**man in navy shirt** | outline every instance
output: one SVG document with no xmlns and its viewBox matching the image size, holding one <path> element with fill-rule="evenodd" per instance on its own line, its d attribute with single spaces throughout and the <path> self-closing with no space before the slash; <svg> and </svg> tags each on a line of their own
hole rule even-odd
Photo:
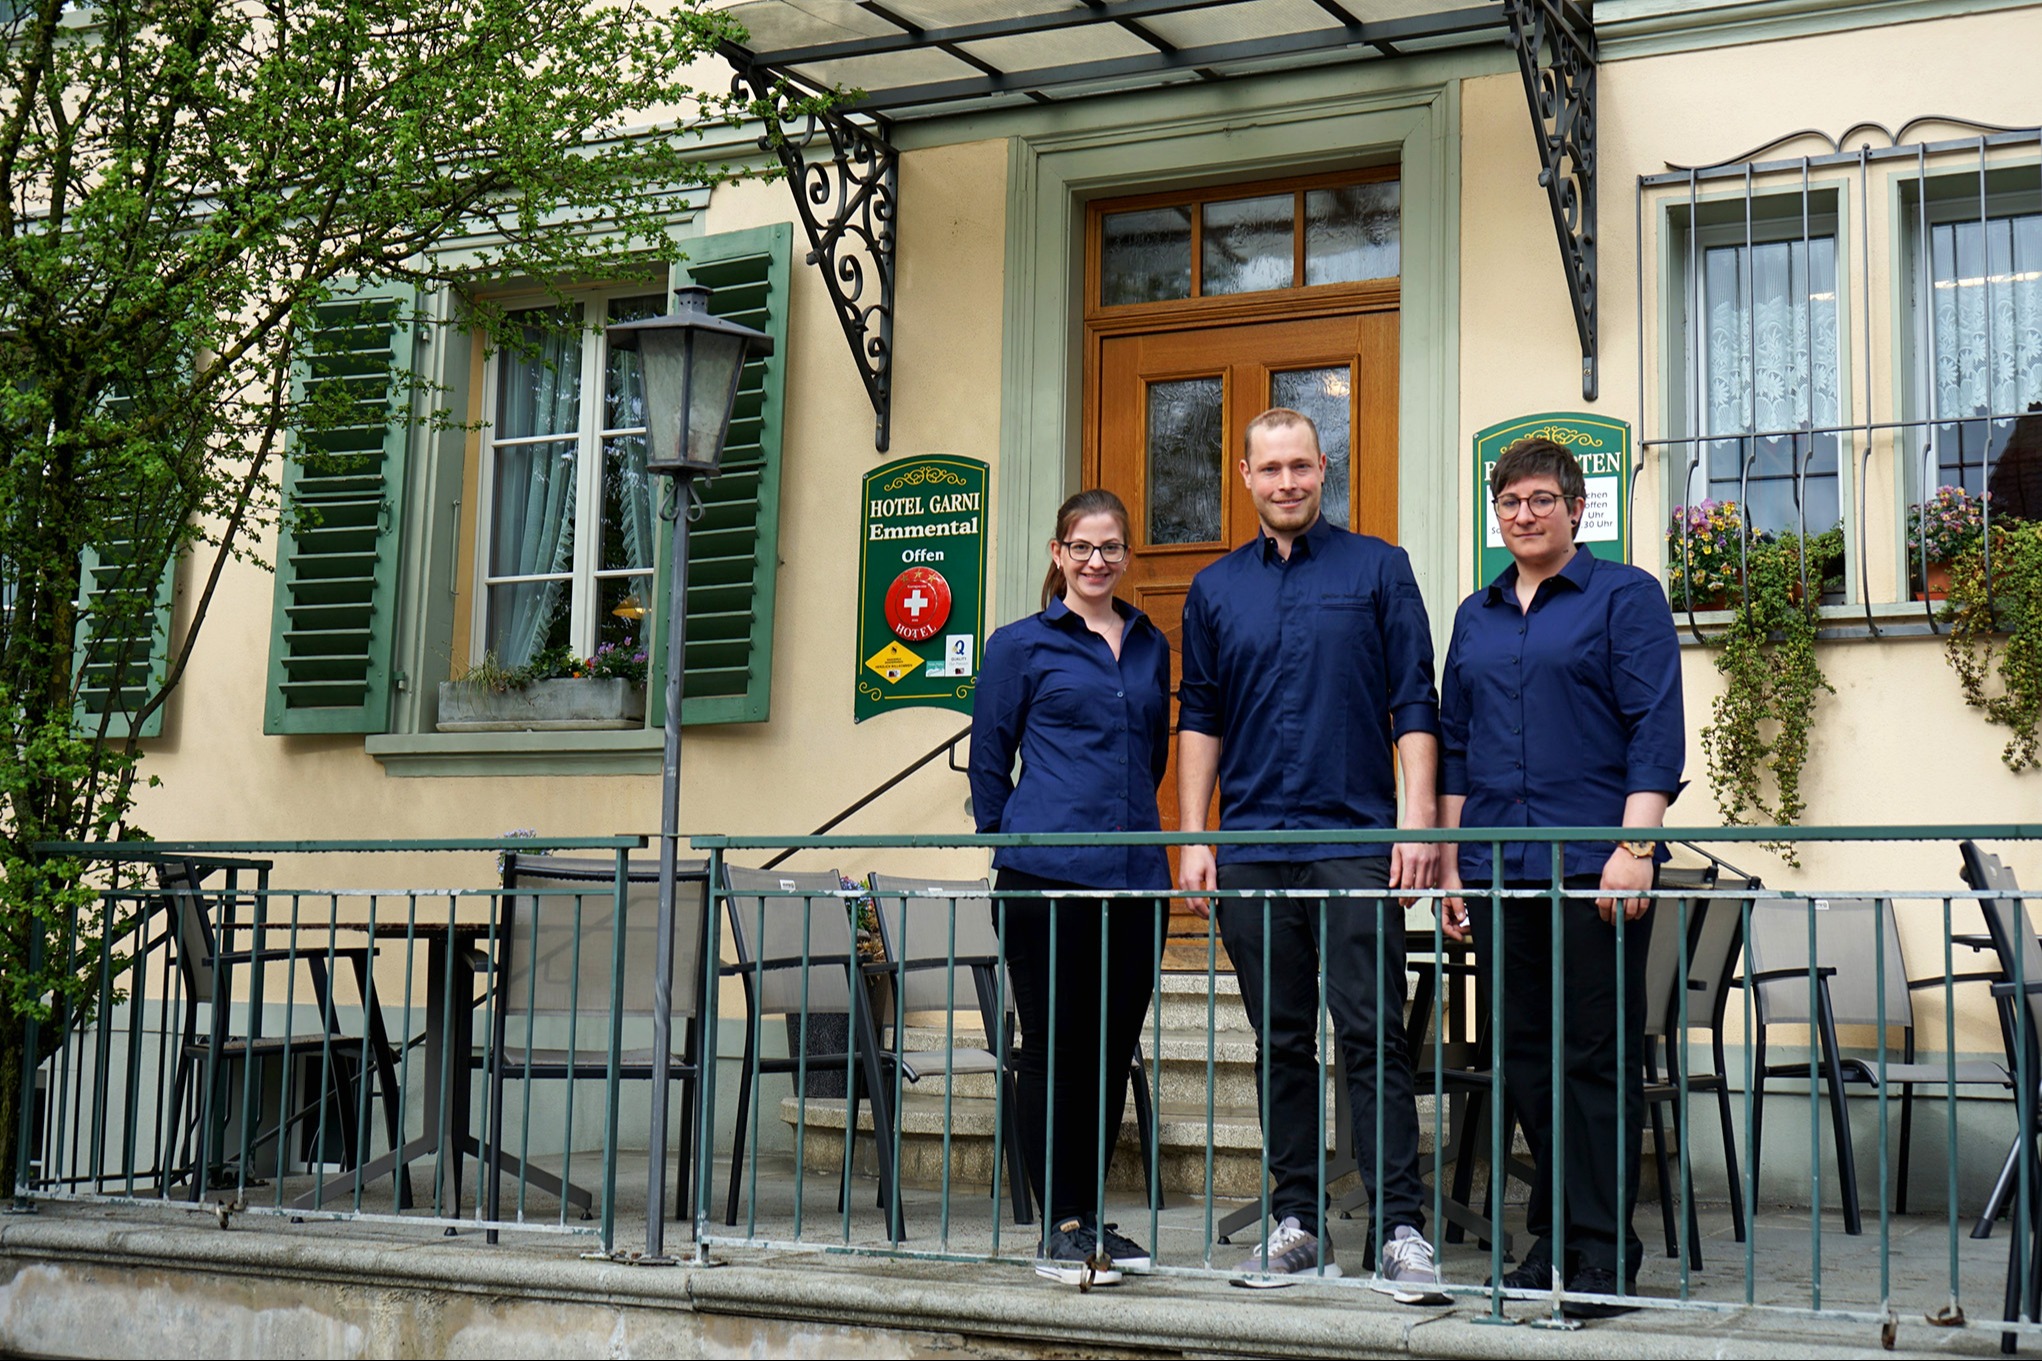
<svg viewBox="0 0 2042 1361">
<path fill-rule="evenodd" d="M 1502 898 L 1500 914 L 1483 900 L 1444 899 L 1443 928 L 1456 939 L 1474 937 L 1487 962 L 1502 956 L 1501 1046 L 1504 1077 L 1537 1166 L 1527 1220 L 1534 1243 L 1504 1285 L 1548 1293 L 1557 1268 L 1570 1294 L 1619 1295 L 1639 1268 L 1643 1247 L 1632 1227 L 1644 1110 L 1641 1060 L 1649 898 L 1630 896 L 1651 889 L 1664 850 L 1653 836 L 1681 783 L 1685 734 L 1678 644 L 1668 600 L 1655 577 L 1635 567 L 1596 558 L 1573 541 L 1586 505 L 1586 482 L 1573 455 L 1548 439 L 1513 444 L 1492 469 L 1491 495 L 1513 564 L 1462 603 L 1456 616 L 1442 683 L 1441 825 L 1495 828 L 1584 826 L 1638 828 L 1638 839 L 1564 845 L 1558 930 L 1547 897 Z M 1485 889 L 1496 875 L 1508 889 L 1550 890 L 1552 845 L 1505 841 L 1499 867 L 1487 841 L 1467 843 L 1441 870 L 1442 887 Z M 1552 991 L 1564 976 L 1563 1150 L 1553 1147 Z M 1618 1311 L 1607 1303 L 1568 1301 L 1565 1312 L 1587 1318 Z M 1562 1206 L 1550 1204 L 1554 1157 L 1564 1171 Z M 1618 1072 L 1619 1000 L 1628 1070 Z M 1618 948 L 1622 948 L 1626 990 L 1617 992 Z"/>
<path fill-rule="evenodd" d="M 1225 830 L 1318 830 L 1434 826 L 1438 712 L 1428 616 L 1404 551 L 1326 522 L 1319 513 L 1325 461 L 1311 420 L 1281 407 L 1250 421 L 1240 468 L 1263 532 L 1195 577 L 1183 613 L 1178 759 L 1181 828 L 1201 832 L 1217 780 Z M 1385 897 L 1222 899 L 1217 917 L 1258 1042 L 1274 1228 L 1241 1269 L 1251 1284 L 1285 1283 L 1292 1275 L 1340 1275 L 1321 1223 L 1322 1075 L 1318 1055 L 1320 977 L 1346 1068 L 1357 1158 L 1383 1245 L 1375 1287 L 1406 1303 L 1446 1303 L 1423 1229 L 1417 1113 L 1402 1021 L 1406 972 L 1402 912 Z M 1207 847 L 1184 846 L 1178 878 L 1183 890 L 1374 890 L 1433 887 L 1440 860 L 1438 845 L 1321 844 Z M 1405 780 L 1404 818 L 1399 822 L 1395 765 L 1400 760 Z"/>
</svg>

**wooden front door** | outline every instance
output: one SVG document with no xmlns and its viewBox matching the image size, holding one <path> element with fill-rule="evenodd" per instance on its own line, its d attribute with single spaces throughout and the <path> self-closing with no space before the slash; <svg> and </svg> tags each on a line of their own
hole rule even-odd
<svg viewBox="0 0 2042 1361">
<path fill-rule="evenodd" d="M 1337 523 L 1393 541 L 1397 539 L 1398 296 L 1395 277 L 1208 297 L 1195 269 L 1181 299 L 1087 308 L 1085 482 L 1117 491 L 1131 511 L 1132 553 L 1121 592 L 1162 627 L 1173 648 L 1173 689 L 1180 671 L 1182 609 L 1191 579 L 1200 569 L 1258 534 L 1257 519 L 1239 469 L 1247 422 L 1273 405 L 1295 408 L 1314 418 L 1329 465 L 1321 512 Z M 1154 217 L 1159 211 L 1152 198 L 1095 209 L 1088 291 L 1101 298 L 1100 222 Z M 1205 925 L 1182 912 L 1172 920 L 1171 965 L 1204 969 Z M 1178 825 L 1174 757 L 1159 794 L 1163 827 Z M 1313 181 L 1298 181 L 1258 200 L 1276 204 L 1295 192 L 1301 218 Z M 1199 260 L 1203 222 L 1193 202 L 1187 221 L 1193 260 Z M 1236 197 L 1267 192 L 1253 188 L 1214 191 Z M 1380 175 L 1366 187 L 1380 193 Z"/>
</svg>

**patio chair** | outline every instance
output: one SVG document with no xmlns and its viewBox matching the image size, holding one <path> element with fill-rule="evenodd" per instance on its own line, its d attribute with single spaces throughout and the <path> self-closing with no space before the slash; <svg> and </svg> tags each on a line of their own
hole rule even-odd
<svg viewBox="0 0 2042 1361">
<path fill-rule="evenodd" d="M 1999 1064 L 1979 1062 L 1915 1062 L 1911 992 L 1966 981 L 1992 981 L 1996 974 L 1968 974 L 1912 980 L 1906 971 L 1891 900 L 1831 898 L 1758 902 L 1752 907 L 1744 984 L 1756 987 L 1750 1164 L 1754 1178 L 1760 1174 L 1765 1084 L 1776 1077 L 1821 1081 L 1827 1088 L 1847 1235 L 1863 1232 L 1845 1085 L 1852 1082 L 1882 1091 L 1882 1075 L 1875 1060 L 1843 1056 L 1836 1033 L 1839 1025 L 1902 1030 L 1900 1060 L 1887 1062 L 1883 1086 L 1900 1089 L 1903 1104 L 1897 1178 L 1904 1189 L 1909 1169 L 1913 1088 L 1957 1083 L 2007 1085 L 2006 1071 Z M 1776 1024 L 1812 1028 L 1814 1061 L 1768 1062 L 1767 1030 Z M 1814 961 L 1810 961 L 1810 915 L 1815 923 Z M 1814 977 L 1815 1006 L 1810 1008 L 1810 972 Z M 1883 1013 L 1879 993 L 1882 976 L 1885 996 Z M 1883 933 L 1883 961 L 1876 947 Z"/>
<path fill-rule="evenodd" d="M 1687 1030 L 1707 1028 L 1713 1062 L 1709 1071 L 1685 1073 L 1687 1094 L 1714 1092 L 1718 1109 L 1735 1240 L 1745 1240 L 1744 1204 L 1727 1077 L 1723 1022 L 1742 943 L 1742 903 L 1732 898 L 1667 898 L 1654 904 L 1647 966 L 1645 1030 L 1645 1097 L 1650 1115 L 1668 1256 L 1678 1256 L 1677 1232 L 1667 1191 L 1672 1182 L 1662 1106 L 1673 1112 L 1676 1150 L 1690 1147 L 1689 1110 L 1681 1099 L 1682 1069 L 1689 1051 L 1680 1023 L 1680 992 L 1687 992 Z M 1664 867 L 1658 880 L 1661 890 L 1739 891 L 1758 888 L 1758 883 L 1716 862 L 1696 869 Z M 1690 1165 L 1684 1195 L 1689 1224 L 1690 1266 L 1697 1271 L 1703 1266 Z M 1680 920 L 1683 902 L 1686 908 L 1687 972 L 1683 980 L 1680 970 Z"/>
<path fill-rule="evenodd" d="M 515 1118 L 516 1129 L 529 1130 L 532 1080 L 608 1080 L 613 995 L 624 1018 L 615 1068 L 620 1080 L 652 1081 L 658 1053 L 651 1047 L 660 872 L 656 861 L 630 861 L 624 903 L 621 989 L 613 989 L 612 973 L 618 943 L 616 860 L 508 853 L 503 858 L 504 903 L 499 930 L 499 958 L 489 1045 L 481 1058 L 489 1073 L 489 1218 L 497 1220 L 502 1176 L 505 1170 L 589 1213 L 592 1194 L 566 1180 L 571 1163 L 557 1176 L 532 1166 L 522 1147 L 512 1154 L 504 1117 L 504 1084 L 513 1079 L 526 1082 L 524 1108 Z M 671 980 L 670 1080 L 684 1085 L 678 1132 L 676 1216 L 687 1217 L 691 1182 L 694 1115 L 699 1094 L 700 1007 L 707 896 L 706 863 L 695 860 L 678 862 Z"/>
<path fill-rule="evenodd" d="M 2017 1080 L 2015 1155 L 2027 1162 L 2031 1192 L 2024 1223 L 2018 1215 L 2009 1233 L 2009 1261 L 2003 1319 L 2042 1318 L 2042 1155 L 2038 1155 L 2038 1136 L 2042 1130 L 2042 1024 L 2042 948 L 2022 898 L 1981 899 L 1980 906 L 2004 978 L 1992 986 L 1993 995 L 2005 1003 L 2010 1023 L 2003 1027 L 2008 1068 Z M 1995 856 L 1968 840 L 1960 844 L 1964 879 L 1974 890 L 2012 892 L 2020 889 L 2014 874 Z M 2015 1350 L 2016 1334 L 2002 1333 L 2001 1350 L 2010 1354 Z M 2024 1111 L 2019 1096 L 2031 1096 Z"/>
<path fill-rule="evenodd" d="M 847 1145 L 839 1203 L 848 1196 L 857 1129 L 858 1081 L 872 1099 L 879 1171 L 879 1203 L 888 1216 L 890 1238 L 904 1237 L 893 1159 L 891 1086 L 883 1081 L 877 1030 L 838 875 L 835 871 L 802 873 L 724 865 L 724 885 L 736 961 L 722 970 L 741 979 L 746 1002 L 745 1051 L 740 1076 L 725 1224 L 736 1224 L 743 1168 L 749 1143 L 753 1087 L 764 1074 L 792 1075 L 833 1066 L 856 1066 L 846 1111 Z M 767 1059 L 757 1051 L 764 1016 L 807 1018 L 826 1013 L 846 1014 L 850 1018 L 849 1043 L 845 1052 L 816 1052 Z"/>
<path fill-rule="evenodd" d="M 1001 943 L 994 927 L 989 883 L 985 880 L 937 880 L 874 873 L 867 880 L 876 900 L 882 959 L 867 970 L 880 977 L 904 975 L 906 998 L 895 1013 L 950 1010 L 954 1004 L 977 1007 L 988 1046 L 1002 1033 L 1009 1039 L 1004 1064 L 985 1047 L 949 1051 L 956 1073 L 998 1073 L 1003 1097 L 1004 1139 L 1017 1223 L 1032 1222 L 1018 1122 L 1014 1067 L 1018 1032 L 1012 1014 Z M 1138 1045 L 1128 1074 L 1146 1181 L 1154 1208 L 1163 1208 L 1163 1191 L 1154 1166 L 1154 1118 L 1144 1057 Z M 900 1058 L 902 1073 L 910 1082 L 927 1073 L 944 1071 L 946 1051 L 916 1051 L 888 1050 L 888 1058 Z M 955 971 L 947 978 L 943 968 L 954 952 Z"/>
<path fill-rule="evenodd" d="M 253 1180 L 246 1159 L 273 1139 L 279 1172 L 287 1166 L 287 1132 L 317 1122 L 314 1153 L 324 1162 L 330 1129 L 337 1126 L 341 1167 L 361 1166 L 361 1083 L 374 1068 L 383 1105 L 386 1137 L 397 1143 L 395 1062 L 372 991 L 368 946 L 268 946 L 265 941 L 287 926 L 267 921 L 267 861 L 185 857 L 158 865 L 159 905 L 166 916 L 183 995 L 183 1016 L 168 1111 L 183 1150 L 165 1165 L 165 1187 L 188 1175 L 193 1202 L 225 1178 L 230 1117 L 237 1095 L 241 1106 L 238 1180 Z M 280 1034 L 262 1034 L 266 1009 L 265 975 L 272 964 L 306 969 L 321 1026 L 313 1031 Z M 362 1036 L 350 1038 L 342 1031 L 332 993 L 328 961 L 351 963 L 366 1022 Z M 258 1129 L 254 1123 L 269 1101 L 268 1069 L 280 1070 L 276 1123 Z M 236 923 L 235 914 L 244 901 L 243 875 L 256 875 L 250 923 Z M 238 932 L 249 932 L 252 949 L 222 948 Z M 300 1069 L 316 1069 L 318 1082 L 295 1080 Z M 205 880 L 222 874 L 222 887 L 208 891 Z M 243 1000 L 236 1000 L 236 985 L 246 979 Z"/>
</svg>

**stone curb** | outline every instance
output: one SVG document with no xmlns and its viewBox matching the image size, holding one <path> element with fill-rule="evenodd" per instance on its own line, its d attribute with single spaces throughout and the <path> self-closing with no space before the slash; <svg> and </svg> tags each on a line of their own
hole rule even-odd
<svg viewBox="0 0 2042 1361">
<path fill-rule="evenodd" d="M 316 1282 L 336 1286 L 521 1298 L 567 1305 L 700 1313 L 1018 1341 L 1083 1344 L 1115 1350 L 1252 1355 L 1567 1358 L 1940 1356 L 1997 1354 L 1997 1333 L 1933 1329 L 1918 1319 L 1903 1322 L 1897 1340 L 1905 1350 L 1881 1351 L 1876 1325 L 1752 1311 L 1691 1313 L 1651 1311 L 1566 1332 L 1483 1324 L 1487 1303 L 1470 1298 L 1451 1311 L 1404 1308 L 1364 1289 L 1323 1287 L 1253 1294 L 1197 1277 L 1162 1275 L 1088 1293 L 1051 1285 L 1007 1267 L 815 1253 L 721 1253 L 728 1266 L 655 1268 L 581 1258 L 578 1243 L 530 1241 L 489 1248 L 468 1238 L 422 1242 L 395 1234 L 364 1237 L 358 1224 L 339 1242 L 314 1225 L 277 1228 L 245 1219 L 223 1234 L 208 1214 L 185 1224 L 116 1224 L 47 1208 L 42 1215 L 0 1218 L 0 1285 L 29 1262 Z M 0 1351 L 9 1346 L 6 1314 L 0 1311 Z"/>
</svg>

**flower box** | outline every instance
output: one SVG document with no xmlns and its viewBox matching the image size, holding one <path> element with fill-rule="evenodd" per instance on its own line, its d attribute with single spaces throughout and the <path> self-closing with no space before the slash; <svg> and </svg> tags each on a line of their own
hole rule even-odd
<svg viewBox="0 0 2042 1361">
<path fill-rule="evenodd" d="M 439 713 L 436 728 L 442 732 L 482 732 L 629 729 L 644 725 L 646 697 L 644 684 L 618 678 L 544 679 L 517 688 L 497 690 L 465 682 L 442 682 L 438 688 Z"/>
</svg>

